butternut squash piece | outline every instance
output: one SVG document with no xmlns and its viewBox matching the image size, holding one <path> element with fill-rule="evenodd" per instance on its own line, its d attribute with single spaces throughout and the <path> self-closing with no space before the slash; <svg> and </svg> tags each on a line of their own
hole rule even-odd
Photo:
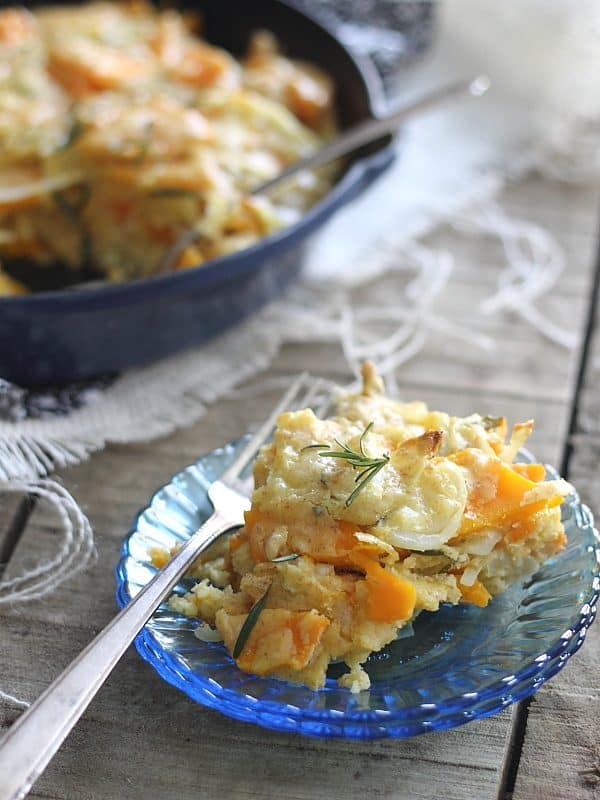
<svg viewBox="0 0 600 800">
<path fill-rule="evenodd" d="M 366 584 L 368 592 L 366 611 L 369 619 L 380 622 L 392 622 L 409 619 L 413 614 L 416 601 L 416 590 L 414 584 L 386 569 L 357 548 L 351 555 L 352 561 L 366 572 Z"/>
<path fill-rule="evenodd" d="M 479 454 L 466 448 L 449 457 L 457 464 L 471 470 L 472 475 L 476 477 L 468 498 L 465 513 L 457 535 L 450 543 L 460 540 L 481 529 L 493 527 L 507 527 L 521 520 L 525 520 L 542 508 L 561 502 L 561 498 L 533 502 L 522 505 L 524 497 L 540 481 L 532 480 L 530 476 L 539 479 L 543 465 L 508 465 L 501 461 L 491 458 L 485 459 Z M 537 469 L 514 469 L 518 466 Z"/>
<path fill-rule="evenodd" d="M 479 607 L 486 607 L 491 599 L 491 595 L 482 583 L 477 580 L 470 586 L 466 586 L 458 580 L 458 587 L 464 600 Z"/>
<path fill-rule="evenodd" d="M 311 659 L 325 631 L 331 622 L 324 616 L 315 611 L 289 611 L 285 609 L 266 609 L 262 610 L 237 661 L 238 665 L 244 670 L 255 674 L 264 675 L 286 669 L 297 670 L 303 669 Z M 221 609 L 216 616 L 216 624 L 223 637 L 229 652 L 233 652 L 236 641 L 247 615 L 228 615 Z"/>
<path fill-rule="evenodd" d="M 525 476 L 530 480 L 536 482 L 540 482 L 545 479 L 546 470 L 543 464 L 536 463 L 532 464 L 516 463 L 512 465 L 512 469 L 519 474 Z"/>
</svg>

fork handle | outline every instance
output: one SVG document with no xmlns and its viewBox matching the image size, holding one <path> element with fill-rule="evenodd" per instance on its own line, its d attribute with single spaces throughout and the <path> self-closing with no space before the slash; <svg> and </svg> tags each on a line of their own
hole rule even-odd
<svg viewBox="0 0 600 800">
<path fill-rule="evenodd" d="M 0 800 L 21 800 L 29 791 L 109 675 L 127 648 L 161 602 L 165 599 L 196 557 L 226 531 L 243 523 L 243 511 L 237 498 L 226 509 L 215 512 L 187 542 L 170 561 L 122 610 L 59 676 L 36 701 L 13 725 L 0 743 Z"/>
</svg>

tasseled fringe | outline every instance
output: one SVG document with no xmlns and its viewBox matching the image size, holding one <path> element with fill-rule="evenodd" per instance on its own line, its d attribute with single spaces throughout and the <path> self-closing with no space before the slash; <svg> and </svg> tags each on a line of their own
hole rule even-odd
<svg viewBox="0 0 600 800">
<path fill-rule="evenodd" d="M 84 570 L 95 556 L 94 536 L 89 521 L 80 509 L 73 497 L 58 482 L 46 479 L 35 481 L 0 481 L 0 492 L 16 492 L 40 498 L 41 502 L 46 503 L 53 507 L 61 523 L 62 537 L 56 553 L 32 568 L 14 577 L 0 581 L 0 605 L 12 605 L 41 598 L 53 591 L 68 578 Z M 18 707 L 25 708 L 29 706 L 28 702 L 0 689 L 0 699 Z"/>
<path fill-rule="evenodd" d="M 53 508 L 59 518 L 62 529 L 62 538 L 56 553 L 32 568 L 15 577 L 0 581 L 0 605 L 6 605 L 38 599 L 51 592 L 67 579 L 86 568 L 95 555 L 94 538 L 90 523 L 74 499 L 61 484 L 52 480 L 42 479 L 38 481 L 24 481 L 0 482 L 0 492 L 16 492 L 36 497 Z"/>
</svg>

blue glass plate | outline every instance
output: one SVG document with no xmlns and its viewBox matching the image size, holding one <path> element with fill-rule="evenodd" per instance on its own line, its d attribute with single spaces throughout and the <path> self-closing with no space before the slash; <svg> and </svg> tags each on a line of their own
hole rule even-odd
<svg viewBox="0 0 600 800">
<path fill-rule="evenodd" d="M 203 643 L 192 633 L 198 623 L 161 606 L 135 640 L 139 653 L 166 680 L 198 702 L 230 716 L 268 728 L 314 736 L 356 738 L 407 737 L 433 730 L 449 728 L 492 714 L 529 695 L 560 670 L 581 645 L 595 616 L 600 587 L 600 548 L 591 513 L 574 495 L 563 504 L 563 517 L 569 542 L 564 552 L 550 561 L 532 578 L 497 597 L 484 610 L 471 605 L 443 606 L 438 613 L 423 612 L 414 623 L 414 637 L 400 639 L 372 657 L 366 666 L 373 684 L 369 691 L 353 695 L 334 681 L 340 666 L 332 665 L 325 689 L 317 691 L 275 679 L 250 675 L 239 670 L 221 643 Z M 153 496 L 148 507 L 140 513 L 125 540 L 117 570 L 117 601 L 122 608 L 156 572 L 147 553 L 152 546 L 170 548 L 188 538 L 211 512 L 206 486 L 232 461 L 243 440 L 208 453 L 195 464 L 183 470 Z M 183 580 L 175 590 L 185 593 L 192 583 Z"/>
</svg>

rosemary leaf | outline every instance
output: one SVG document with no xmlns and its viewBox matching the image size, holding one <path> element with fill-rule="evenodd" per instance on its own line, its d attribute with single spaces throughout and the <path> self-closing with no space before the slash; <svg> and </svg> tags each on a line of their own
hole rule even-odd
<svg viewBox="0 0 600 800">
<path fill-rule="evenodd" d="M 337 458 L 347 460 L 351 462 L 355 460 L 357 464 L 362 464 L 362 457 L 358 454 L 354 455 L 354 454 L 342 451 L 328 451 L 320 455 L 332 458 Z"/>
<path fill-rule="evenodd" d="M 372 428 L 375 422 L 371 421 L 367 426 L 361 435 L 359 442 L 359 447 L 361 455 L 365 456 L 364 448 L 363 447 L 363 443 L 364 439 L 369 432 Z"/>
<path fill-rule="evenodd" d="M 349 454 L 356 454 L 358 457 L 360 454 L 355 451 L 354 451 L 345 443 L 341 443 L 338 439 L 334 439 L 335 443 L 341 448 L 343 452 L 345 452 Z"/>
<path fill-rule="evenodd" d="M 281 556 L 271 559 L 271 563 L 282 563 L 294 560 L 300 557 L 298 553 L 291 553 L 286 555 Z"/>
<path fill-rule="evenodd" d="M 367 476 L 360 482 L 349 496 L 345 502 L 345 506 L 349 507 L 354 500 L 358 495 L 375 476 L 389 461 L 389 456 L 386 458 L 381 460 L 377 465 L 372 468 Z"/>
<path fill-rule="evenodd" d="M 271 586 L 269 586 L 265 593 L 254 605 L 251 609 L 240 631 L 235 644 L 232 655 L 235 660 L 239 658 L 264 606 L 270 590 Z"/>
<path fill-rule="evenodd" d="M 376 467 L 371 466 L 367 467 L 358 474 L 355 478 L 355 483 L 359 483 L 363 477 L 364 476 L 369 474 L 373 469 L 377 469 L 377 467 Z"/>
<path fill-rule="evenodd" d="M 371 420 L 362 433 L 359 440 L 359 450 L 353 450 L 347 443 L 343 443 L 336 439 L 334 441 L 340 449 L 336 450 L 326 449 L 318 453 L 320 457 L 345 460 L 354 468 L 360 471 L 355 479 L 356 487 L 345 501 L 345 506 L 348 507 L 365 487 L 390 460 L 390 456 L 386 452 L 381 458 L 372 458 L 364 451 L 364 441 L 374 424 Z M 329 448 L 329 445 L 320 445 L 316 444 L 303 448 L 303 450 L 314 448 Z"/>
</svg>

